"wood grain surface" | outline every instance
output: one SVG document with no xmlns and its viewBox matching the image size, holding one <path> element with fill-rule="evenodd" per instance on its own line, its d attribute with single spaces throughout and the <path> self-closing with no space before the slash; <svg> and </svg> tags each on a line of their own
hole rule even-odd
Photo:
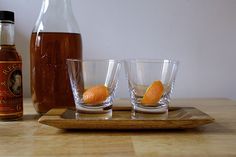
<svg viewBox="0 0 236 157">
<path fill-rule="evenodd" d="M 24 157 L 32 156 L 41 157 L 47 156 L 64 157 L 74 157 L 93 156 L 100 157 L 104 156 L 108 157 L 112 156 L 123 157 L 129 156 L 134 157 L 134 156 L 141 157 L 179 156 L 183 157 L 194 156 L 206 157 L 211 156 L 215 157 L 222 156 L 236 156 L 236 113 L 236 102 L 228 99 L 183 99 L 173 100 L 172 106 L 189 107 L 195 107 L 215 118 L 215 122 L 192 129 L 172 130 L 90 130 L 68 131 L 38 123 L 39 116 L 36 114 L 30 99 L 24 99 L 24 115 L 23 120 L 19 121 L 5 122 L 0 122 L 0 156 L 6 157 L 10 157 L 14 156 L 19 157 L 23 156 Z M 127 103 L 127 100 L 119 100 L 120 105 Z"/>
<path fill-rule="evenodd" d="M 160 114 L 154 114 L 136 113 L 135 115 L 131 114 L 131 109 L 128 110 L 124 108 L 117 108 L 119 107 L 113 109 L 112 116 L 109 114 L 88 114 L 81 116 L 73 109 L 52 109 L 38 120 L 40 123 L 59 128 L 64 129 L 113 129 L 117 130 L 126 129 L 175 129 L 192 128 L 213 122 L 214 119 L 208 115 L 193 107 L 180 107 L 170 108 L 168 113 Z M 130 104 L 127 102 L 127 106 Z"/>
</svg>

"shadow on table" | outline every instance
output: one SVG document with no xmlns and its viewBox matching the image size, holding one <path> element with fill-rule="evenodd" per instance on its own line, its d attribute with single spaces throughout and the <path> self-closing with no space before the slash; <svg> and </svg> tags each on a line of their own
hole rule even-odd
<svg viewBox="0 0 236 157">
<path fill-rule="evenodd" d="M 42 115 L 34 114 L 28 114 L 23 116 L 22 121 L 37 121 L 41 116 Z"/>
<path fill-rule="evenodd" d="M 139 129 L 131 130 L 91 130 L 87 129 L 83 130 L 78 130 L 69 129 L 65 130 L 59 129 L 58 132 L 62 134 L 77 134 L 84 135 L 107 135 L 118 136 L 122 135 L 122 136 L 126 135 L 128 136 L 133 135 L 131 136 L 142 135 L 147 135 L 166 134 L 166 135 L 171 134 L 190 134 L 188 135 L 195 134 L 212 134 L 210 135 L 219 134 L 234 134 L 236 133 L 236 129 L 228 128 L 221 124 L 217 123 L 213 123 L 211 124 L 210 124 L 202 126 L 196 128 L 186 129 L 155 129 L 143 130 Z"/>
</svg>

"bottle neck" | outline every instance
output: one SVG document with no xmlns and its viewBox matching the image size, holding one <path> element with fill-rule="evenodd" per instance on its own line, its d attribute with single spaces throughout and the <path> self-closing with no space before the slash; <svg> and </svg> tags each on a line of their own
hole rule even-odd
<svg viewBox="0 0 236 157">
<path fill-rule="evenodd" d="M 53 13 L 57 15 L 58 18 L 64 14 L 68 14 L 68 11 L 69 13 L 72 9 L 71 6 L 71 0 L 44 0 L 43 3 L 44 13 L 48 11 L 52 11 Z"/>
<path fill-rule="evenodd" d="M 34 28 L 33 31 L 34 32 L 63 32 L 76 33 L 80 33 L 79 28 L 73 13 L 72 9 L 71 0 L 43 0 L 43 1 L 40 13 Z"/>
<path fill-rule="evenodd" d="M 14 24 L 12 23 L 8 23 L 0 22 L 0 45 L 12 45 L 16 44 L 14 42 Z"/>
</svg>

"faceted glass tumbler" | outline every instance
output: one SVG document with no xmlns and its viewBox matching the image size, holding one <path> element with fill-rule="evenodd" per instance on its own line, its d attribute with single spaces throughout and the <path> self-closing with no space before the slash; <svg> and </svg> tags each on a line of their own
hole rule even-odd
<svg viewBox="0 0 236 157">
<path fill-rule="evenodd" d="M 173 89 L 178 68 L 178 61 L 168 60 L 137 60 L 125 60 L 125 69 L 127 77 L 130 97 L 130 99 L 132 106 L 133 113 L 168 113 L 168 107 Z"/>
<path fill-rule="evenodd" d="M 67 64 L 71 87 L 73 94 L 74 99 L 76 106 L 77 112 L 81 114 L 97 114 L 112 113 L 112 106 L 115 93 L 117 87 L 118 77 L 120 69 L 120 62 L 116 60 L 87 60 L 67 59 Z"/>
</svg>

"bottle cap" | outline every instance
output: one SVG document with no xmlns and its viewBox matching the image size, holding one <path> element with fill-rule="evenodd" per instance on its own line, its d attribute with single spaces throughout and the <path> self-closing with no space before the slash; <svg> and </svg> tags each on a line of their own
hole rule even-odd
<svg viewBox="0 0 236 157">
<path fill-rule="evenodd" d="M 5 22 L 14 23 L 14 12 L 8 11 L 0 11 L 0 22 Z"/>
</svg>

